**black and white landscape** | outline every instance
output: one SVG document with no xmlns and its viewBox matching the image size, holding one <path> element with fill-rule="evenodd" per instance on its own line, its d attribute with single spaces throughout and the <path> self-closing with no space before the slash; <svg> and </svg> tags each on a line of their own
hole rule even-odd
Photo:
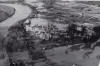
<svg viewBox="0 0 100 66">
<path fill-rule="evenodd" d="M 93 1 L 65 0 L 0 0 L 0 66 L 100 66 L 100 1 Z"/>
</svg>

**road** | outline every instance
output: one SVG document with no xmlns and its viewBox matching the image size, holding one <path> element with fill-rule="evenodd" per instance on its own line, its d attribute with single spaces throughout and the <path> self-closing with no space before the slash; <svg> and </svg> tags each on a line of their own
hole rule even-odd
<svg viewBox="0 0 100 66">
<path fill-rule="evenodd" d="M 0 27 L 9 27 L 17 23 L 19 21 L 25 18 L 31 13 L 31 8 L 27 6 L 21 4 L 8 4 L 7 3 L 5 4 L 5 3 L 2 3 L 2 5 L 6 5 L 6 6 L 9 6 L 15 8 L 16 10 L 14 15 L 6 20 L 0 23 Z M 1 3 L 0 3 L 1 4 Z"/>
</svg>

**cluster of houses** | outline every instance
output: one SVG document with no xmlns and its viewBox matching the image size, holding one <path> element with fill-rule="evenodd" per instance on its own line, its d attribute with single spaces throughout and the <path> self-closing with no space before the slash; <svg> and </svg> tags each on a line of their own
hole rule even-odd
<svg viewBox="0 0 100 66">
<path fill-rule="evenodd" d="M 67 24 L 69 25 L 65 28 L 67 29 L 61 30 L 60 31 L 59 26 L 57 26 L 54 24 L 40 25 L 37 24 L 33 26 L 29 25 L 24 26 L 26 27 L 26 31 L 29 31 L 31 35 L 35 37 L 36 38 L 44 40 L 54 40 L 59 41 L 59 40 L 63 41 L 61 40 L 66 41 L 70 40 L 71 41 L 77 38 L 80 39 L 86 39 L 84 38 L 88 39 L 91 38 L 92 35 L 96 33 L 93 31 L 93 26 L 95 25 L 87 23 L 82 24 L 78 23 L 74 23 L 76 24 Z"/>
<path fill-rule="evenodd" d="M 47 26 L 39 25 L 38 24 L 33 26 L 26 25 L 26 31 L 29 31 L 31 35 L 39 39 L 48 40 L 49 40 L 49 39 L 51 36 L 49 32 L 47 32 L 45 31 L 49 28 L 45 27 Z"/>
</svg>

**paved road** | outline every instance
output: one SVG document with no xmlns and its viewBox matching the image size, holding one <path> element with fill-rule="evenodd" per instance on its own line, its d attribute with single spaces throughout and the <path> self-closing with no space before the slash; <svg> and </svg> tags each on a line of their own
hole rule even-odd
<svg viewBox="0 0 100 66">
<path fill-rule="evenodd" d="M 31 13 L 31 9 L 28 6 L 22 5 L 21 4 L 4 4 L 4 3 L 2 5 L 6 5 L 6 6 L 9 6 L 15 8 L 16 10 L 15 14 L 11 17 L 4 21 L 0 23 L 0 27 L 9 27 L 13 25 L 17 22 L 25 18 Z M 0 3 L 1 4 L 1 3 Z"/>
</svg>

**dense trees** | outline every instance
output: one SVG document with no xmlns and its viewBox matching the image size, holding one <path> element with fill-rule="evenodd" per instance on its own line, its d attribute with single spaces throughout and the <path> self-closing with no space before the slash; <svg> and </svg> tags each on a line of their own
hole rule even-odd
<svg viewBox="0 0 100 66">
<path fill-rule="evenodd" d="M 0 32 L 0 50 L 3 51 L 1 50 L 5 47 L 3 43 L 4 43 L 4 37 Z"/>
<path fill-rule="evenodd" d="M 26 43 L 26 42 L 24 38 L 24 36 L 25 38 L 27 34 L 26 33 L 24 27 L 24 25 L 20 23 L 17 24 L 13 26 L 8 29 L 8 33 L 5 39 L 5 43 L 7 51 L 10 52 L 18 51 L 20 49 L 25 49 L 26 45 L 25 47 Z"/>
<path fill-rule="evenodd" d="M 8 29 L 8 33 L 6 37 L 4 42 L 7 52 L 13 53 L 14 52 L 19 52 L 23 51 L 28 50 L 29 52 L 30 57 L 34 60 L 38 60 L 39 58 L 43 57 L 43 53 L 42 52 L 41 47 L 37 46 L 36 47 L 37 43 L 35 43 L 34 35 L 33 37 L 30 33 L 31 32 L 26 31 L 25 26 L 23 22 L 24 21 L 26 20 L 23 20 L 17 23 L 17 24 L 13 26 Z M 40 49 L 37 49 L 38 48 Z"/>
</svg>

